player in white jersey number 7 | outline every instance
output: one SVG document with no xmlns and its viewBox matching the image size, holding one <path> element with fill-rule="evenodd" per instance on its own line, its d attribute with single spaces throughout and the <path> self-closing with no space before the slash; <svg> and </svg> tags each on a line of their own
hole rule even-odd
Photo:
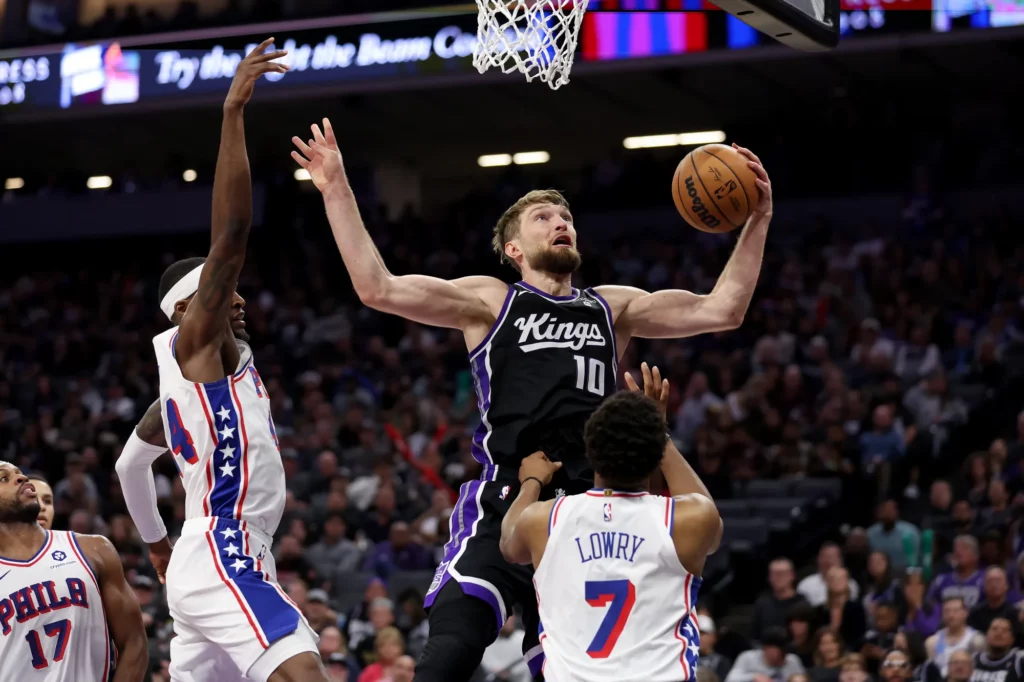
<svg viewBox="0 0 1024 682">
<path fill-rule="evenodd" d="M 627 373 L 630 392 L 621 392 L 607 399 L 588 420 L 585 430 L 586 455 L 594 469 L 595 489 L 538 503 L 539 492 L 559 466 L 539 452 L 523 460 L 520 470 L 521 491 L 502 522 L 501 551 L 508 562 L 533 565 L 541 625 L 540 639 L 546 659 L 544 674 L 549 682 L 612 682 L 629 679 L 651 682 L 681 682 L 694 677 L 699 649 L 696 602 L 706 557 L 717 549 L 723 525 L 709 492 L 667 436 L 664 413 L 669 383 L 643 365 L 646 397 Z M 660 466 L 672 497 L 653 496 L 647 492 L 650 476 Z"/>
<path fill-rule="evenodd" d="M 76 682 L 80 681 L 142 682 L 148 670 L 147 640 L 138 603 L 125 579 L 119 555 L 107 538 L 46 529 L 39 524 L 40 505 L 34 483 L 11 463 L 0 461 L 0 679 L 4 682 Z M 111 679 L 111 640 L 117 651 L 117 666 Z"/>
</svg>

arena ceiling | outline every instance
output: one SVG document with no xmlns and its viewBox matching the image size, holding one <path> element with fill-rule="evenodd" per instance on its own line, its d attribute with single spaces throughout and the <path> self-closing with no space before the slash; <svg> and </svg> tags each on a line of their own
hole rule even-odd
<svg viewBox="0 0 1024 682">
<path fill-rule="evenodd" d="M 394 92 L 310 93 L 308 97 L 252 104 L 247 112 L 250 154 L 256 163 L 288 163 L 289 137 L 308 130 L 308 124 L 326 115 L 333 119 L 348 158 L 360 162 L 391 159 L 424 168 L 439 177 L 472 175 L 479 154 L 545 149 L 566 164 L 620 147 L 622 136 L 715 129 L 734 131 L 795 126 L 814 136 L 826 134 L 832 121 L 852 107 L 862 112 L 896 103 L 921 120 L 945 116 L 956 103 L 1019 107 L 1010 94 L 1024 87 L 1024 28 L 941 35 L 889 36 L 846 42 L 835 53 L 808 55 L 780 47 L 746 51 L 692 55 L 662 60 L 579 65 L 569 85 L 554 94 L 542 85 L 521 83 L 519 76 L 480 76 L 460 85 L 446 84 Z M 58 159 L 64 168 L 86 173 L 111 173 L 123 168 L 145 169 L 175 163 L 211 163 L 217 147 L 219 110 L 212 101 L 206 108 L 120 114 L 111 116 L 0 124 L 2 156 L 38 173 Z M 40 154 L 40 140 L 57 154 Z"/>
</svg>

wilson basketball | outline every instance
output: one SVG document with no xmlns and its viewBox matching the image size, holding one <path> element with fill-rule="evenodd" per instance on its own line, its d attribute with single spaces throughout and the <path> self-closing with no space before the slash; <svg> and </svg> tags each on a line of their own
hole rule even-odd
<svg viewBox="0 0 1024 682">
<path fill-rule="evenodd" d="M 693 150 L 679 164 L 674 174 L 672 192 L 677 210 L 690 225 L 705 232 L 724 233 L 743 226 L 753 210 L 758 200 L 758 191 L 755 183 L 756 175 L 749 167 L 747 159 L 731 147 L 719 144 L 708 144 Z"/>
</svg>

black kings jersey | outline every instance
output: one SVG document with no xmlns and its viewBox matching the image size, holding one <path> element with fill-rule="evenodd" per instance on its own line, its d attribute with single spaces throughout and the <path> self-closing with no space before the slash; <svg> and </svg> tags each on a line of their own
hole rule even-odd
<svg viewBox="0 0 1024 682">
<path fill-rule="evenodd" d="M 482 479 L 495 480 L 499 466 L 505 476 L 516 477 L 521 459 L 540 449 L 552 459 L 564 463 L 552 485 L 574 490 L 592 477 L 584 455 L 583 430 L 585 422 L 603 400 L 616 390 L 617 356 L 611 312 L 606 302 L 592 290 L 572 290 L 572 296 L 553 297 L 522 282 L 511 285 L 499 317 L 487 337 L 469 354 L 482 422 L 474 435 L 473 456 L 484 465 Z"/>
<path fill-rule="evenodd" d="M 999 658 L 993 658 L 986 652 L 974 654 L 974 671 L 969 682 L 1021 682 L 1024 665 L 1024 654 L 1018 648 L 1011 648 L 1006 654 Z"/>
</svg>

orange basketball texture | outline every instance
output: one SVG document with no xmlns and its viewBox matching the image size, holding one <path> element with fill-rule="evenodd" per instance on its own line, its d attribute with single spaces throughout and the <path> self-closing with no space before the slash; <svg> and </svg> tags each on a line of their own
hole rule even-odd
<svg viewBox="0 0 1024 682">
<path fill-rule="evenodd" d="M 755 182 L 756 176 L 747 164 L 747 159 L 731 147 L 719 144 L 711 144 L 694 149 L 678 165 L 674 175 L 672 193 L 677 210 L 690 225 L 705 232 L 724 233 L 743 226 L 753 210 L 758 200 L 758 192 Z"/>
</svg>

